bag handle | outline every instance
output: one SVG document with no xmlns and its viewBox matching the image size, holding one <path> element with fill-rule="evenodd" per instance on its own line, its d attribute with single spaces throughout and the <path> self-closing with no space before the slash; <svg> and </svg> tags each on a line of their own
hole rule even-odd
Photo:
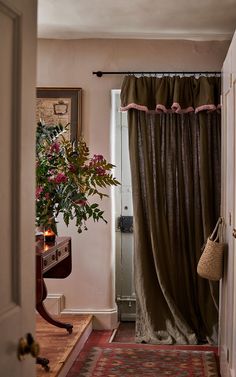
<svg viewBox="0 0 236 377">
<path fill-rule="evenodd" d="M 219 228 L 220 224 L 224 223 L 223 222 L 223 218 L 221 217 L 219 217 L 215 227 L 212 233 L 209 237 L 210 240 L 212 241 L 216 241 L 219 237 Z"/>
</svg>

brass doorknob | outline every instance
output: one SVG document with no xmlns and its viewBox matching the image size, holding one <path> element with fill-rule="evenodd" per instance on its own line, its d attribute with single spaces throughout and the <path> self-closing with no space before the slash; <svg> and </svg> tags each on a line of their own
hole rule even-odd
<svg viewBox="0 0 236 377">
<path fill-rule="evenodd" d="M 233 237 L 236 238 L 236 229 L 234 227 L 232 234 Z"/>
<path fill-rule="evenodd" d="M 28 333 L 25 338 L 20 338 L 18 345 L 17 355 L 19 360 L 21 361 L 23 360 L 25 355 L 27 354 L 31 354 L 32 357 L 36 358 L 39 354 L 39 349 L 40 351 L 39 345 L 34 339 L 30 333 Z"/>
</svg>

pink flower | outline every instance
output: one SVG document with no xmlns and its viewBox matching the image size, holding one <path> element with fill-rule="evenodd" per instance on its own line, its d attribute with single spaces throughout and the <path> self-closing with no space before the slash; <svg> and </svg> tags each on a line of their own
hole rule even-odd
<svg viewBox="0 0 236 377">
<path fill-rule="evenodd" d="M 99 155 L 95 154 L 94 155 L 91 159 L 89 163 L 89 167 L 93 167 L 95 165 L 100 163 L 104 161 L 104 159 L 103 155 Z"/>
<path fill-rule="evenodd" d="M 52 152 L 59 153 L 60 149 L 60 144 L 57 142 L 55 142 L 51 145 L 50 150 L 52 153 L 54 153 Z"/>
<path fill-rule="evenodd" d="M 55 179 L 53 179 L 55 183 L 62 183 L 67 181 L 68 180 L 67 176 L 63 173 L 59 173 L 53 178 Z"/>
<path fill-rule="evenodd" d="M 45 194 L 45 199 L 48 200 L 49 200 L 50 196 L 50 195 L 47 191 Z"/>
<path fill-rule="evenodd" d="M 81 205 L 79 206 L 83 206 L 87 204 L 87 199 L 79 199 L 75 201 L 75 203 Z"/>
<path fill-rule="evenodd" d="M 103 155 L 100 155 L 94 154 L 93 158 L 91 159 L 95 162 L 99 162 L 104 160 L 104 159 Z"/>
<path fill-rule="evenodd" d="M 41 192 L 42 194 L 43 188 L 44 187 L 39 186 L 36 188 L 36 198 L 39 199 Z"/>
<path fill-rule="evenodd" d="M 69 167 L 69 171 L 73 173 L 77 172 L 76 171 L 76 168 L 74 164 L 70 163 Z"/>
<path fill-rule="evenodd" d="M 103 167 L 99 166 L 100 167 L 96 167 L 96 171 L 98 175 L 103 176 L 105 175 L 106 171 Z"/>
</svg>

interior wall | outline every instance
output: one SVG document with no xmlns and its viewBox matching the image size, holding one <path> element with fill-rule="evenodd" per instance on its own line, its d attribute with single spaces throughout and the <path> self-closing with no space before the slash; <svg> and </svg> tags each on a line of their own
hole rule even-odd
<svg viewBox="0 0 236 377">
<path fill-rule="evenodd" d="M 111 89 L 120 89 L 123 77 L 119 75 L 106 76 L 99 78 L 92 75 L 92 71 L 102 70 L 109 71 L 220 71 L 229 45 L 229 41 L 222 41 L 200 42 L 195 41 L 141 40 L 96 39 L 76 40 L 54 40 L 40 39 L 38 43 L 37 85 L 43 87 L 82 87 L 82 115 L 83 133 L 92 153 L 102 154 L 111 161 L 110 123 L 111 109 Z M 61 293 L 65 295 L 65 306 L 68 311 L 80 312 L 105 313 L 111 314 L 116 312 L 114 292 L 114 253 L 112 245 L 111 199 L 104 199 L 102 204 L 108 224 L 88 222 L 88 232 L 78 234 L 75 227 L 71 226 L 67 227 L 59 223 L 59 234 L 72 236 L 73 254 L 73 268 L 72 273 L 67 279 L 47 282 L 50 293 Z"/>
</svg>

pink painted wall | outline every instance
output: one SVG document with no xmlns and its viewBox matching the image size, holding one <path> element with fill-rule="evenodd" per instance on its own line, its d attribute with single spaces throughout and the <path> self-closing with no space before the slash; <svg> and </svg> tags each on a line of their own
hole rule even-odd
<svg viewBox="0 0 236 377">
<path fill-rule="evenodd" d="M 111 89 L 120 89 L 123 77 L 118 75 L 99 78 L 91 74 L 93 70 L 112 71 L 220 71 L 229 45 L 229 41 L 198 42 L 194 41 L 148 40 L 89 39 L 85 40 L 38 40 L 38 67 L 37 85 L 48 87 L 79 87 L 83 89 L 82 119 L 85 138 L 93 153 L 101 153 L 110 160 L 110 141 Z M 68 229 L 61 224 L 59 231 L 72 236 L 73 250 L 73 272 L 65 281 L 49 282 L 49 288 L 50 292 L 66 294 L 66 310 L 97 312 L 106 315 L 115 311 L 114 290 L 114 267 L 112 251 L 111 224 L 111 201 L 105 199 L 102 204 L 109 224 L 89 224 L 89 230 L 81 236 L 77 234 L 76 229 L 72 226 Z"/>
</svg>

